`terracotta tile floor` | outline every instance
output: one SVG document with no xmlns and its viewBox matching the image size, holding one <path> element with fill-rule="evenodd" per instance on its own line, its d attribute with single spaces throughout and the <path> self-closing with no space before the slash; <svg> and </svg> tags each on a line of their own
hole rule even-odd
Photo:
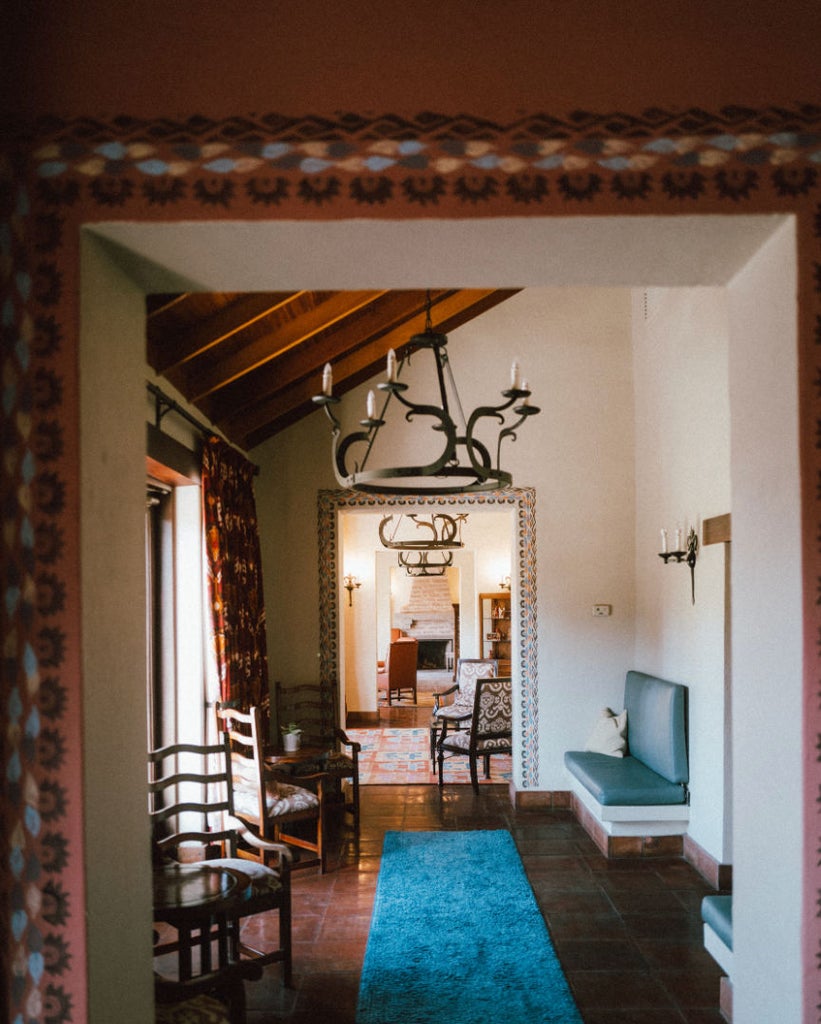
<svg viewBox="0 0 821 1024">
<path fill-rule="evenodd" d="M 279 966 L 269 967 L 263 979 L 248 985 L 248 1024 L 352 1024 L 384 834 L 390 830 L 506 828 L 512 832 L 586 1024 L 723 1024 L 718 1008 L 720 970 L 702 947 L 699 901 L 711 889 L 697 873 L 681 860 L 606 861 L 567 811 L 515 811 L 510 804 L 506 786 L 485 786 L 477 798 L 469 786 L 409 786 L 363 786 L 361 834 L 357 844 L 349 829 L 337 828 L 331 845 L 330 871 L 323 876 L 309 869 L 294 874 L 294 989 L 282 989 Z"/>
</svg>

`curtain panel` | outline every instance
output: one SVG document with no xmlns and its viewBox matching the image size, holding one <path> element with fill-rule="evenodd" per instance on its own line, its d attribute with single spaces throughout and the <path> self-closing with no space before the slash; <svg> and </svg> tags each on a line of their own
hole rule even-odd
<svg viewBox="0 0 821 1024">
<path fill-rule="evenodd" d="M 204 443 L 201 479 L 204 515 L 208 588 L 212 625 L 212 635 L 220 688 L 220 699 L 242 709 L 261 703 L 268 695 L 267 652 L 260 544 L 253 485 L 254 467 L 244 456 L 219 438 L 213 435 Z"/>
</svg>

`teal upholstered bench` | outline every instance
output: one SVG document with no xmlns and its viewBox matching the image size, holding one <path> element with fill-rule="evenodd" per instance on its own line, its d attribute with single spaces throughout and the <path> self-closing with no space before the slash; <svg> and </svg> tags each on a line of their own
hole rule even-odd
<svg viewBox="0 0 821 1024">
<path fill-rule="evenodd" d="M 732 895 L 710 895 L 703 898 L 701 906 L 701 913 L 703 924 L 704 944 L 705 948 L 729 977 L 732 972 L 733 949 L 732 926 Z"/>
<path fill-rule="evenodd" d="M 570 779 L 574 809 L 585 827 L 596 825 L 608 836 L 654 837 L 681 836 L 688 830 L 689 814 L 686 687 L 636 671 L 628 671 L 625 684 L 624 705 L 627 715 L 627 753 L 622 757 L 588 751 L 567 751 L 564 760 Z M 592 836 L 603 846 L 599 836 Z"/>
</svg>

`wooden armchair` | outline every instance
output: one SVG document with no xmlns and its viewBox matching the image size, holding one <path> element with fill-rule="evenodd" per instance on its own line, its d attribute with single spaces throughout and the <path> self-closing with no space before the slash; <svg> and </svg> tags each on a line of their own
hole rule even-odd
<svg viewBox="0 0 821 1024">
<path fill-rule="evenodd" d="M 478 773 L 478 760 L 482 757 L 484 764 L 484 778 L 490 778 L 490 757 L 494 754 L 512 754 L 512 702 L 510 677 L 477 678 L 472 718 L 469 729 L 448 733 L 448 719 L 444 720 L 442 733 L 437 744 L 438 776 L 439 786 L 443 787 L 443 764 L 446 754 L 468 756 L 471 781 L 475 793 L 479 794 Z"/>
<path fill-rule="evenodd" d="M 296 722 L 300 727 L 304 744 L 322 750 L 315 762 L 305 762 L 289 767 L 290 775 L 302 785 L 308 776 L 320 772 L 328 779 L 322 793 L 327 800 L 341 803 L 343 810 L 351 816 L 355 834 L 359 836 L 360 820 L 359 766 L 361 743 L 351 740 L 339 724 L 333 700 L 324 700 L 318 684 L 297 684 L 286 687 L 278 680 L 275 687 L 276 723 L 278 728 L 289 722 Z"/>
<path fill-rule="evenodd" d="M 244 712 L 216 703 L 217 726 L 228 736 L 234 795 L 234 814 L 260 839 L 279 842 L 315 856 L 294 858 L 290 870 L 318 866 L 323 874 L 326 868 L 323 844 L 324 826 L 323 782 L 327 777 L 324 772 L 314 772 L 300 779 L 300 783 L 312 783 L 315 791 L 306 785 L 295 786 L 291 778 L 266 766 L 265 753 L 267 730 L 263 723 L 262 709 L 257 705 Z M 261 862 L 265 862 L 266 854 L 264 848 L 259 850 Z"/>
<path fill-rule="evenodd" d="M 220 941 L 230 941 L 227 959 L 215 977 L 184 983 L 157 976 L 156 990 L 157 1002 L 167 1006 L 166 1017 L 173 1020 L 182 1013 L 177 1004 L 215 992 L 228 992 L 229 1003 L 238 1004 L 242 995 L 241 979 L 260 973 L 262 967 L 281 961 L 285 986 L 292 984 L 290 852 L 284 844 L 258 839 L 235 816 L 228 737 L 213 745 L 175 744 L 148 752 L 148 810 L 151 826 L 155 868 L 160 870 L 165 862 L 182 861 L 181 846 L 186 846 L 185 862 L 191 863 L 191 848 L 197 851 L 197 861 L 239 872 L 249 879 L 249 888 L 238 905 L 241 912 L 233 916 L 230 935 L 214 935 Z M 279 915 L 279 946 L 262 950 L 244 940 L 242 925 L 246 918 L 275 910 Z M 158 943 L 154 949 L 155 958 L 181 952 L 181 935 Z M 256 863 L 241 855 L 240 840 L 248 847 L 259 849 L 275 867 Z"/>
<path fill-rule="evenodd" d="M 446 720 L 454 730 L 459 730 L 462 724 L 468 724 L 472 718 L 477 679 L 498 676 L 498 659 L 474 659 L 460 658 L 457 663 L 456 682 L 446 690 L 433 693 L 434 702 L 430 725 L 430 753 L 433 771 L 436 767 L 436 743 Z"/>
<path fill-rule="evenodd" d="M 381 668 L 377 665 L 377 690 L 385 690 L 388 705 L 391 705 L 394 696 L 401 701 L 403 692 L 407 692 L 412 698 L 415 705 L 417 700 L 417 681 L 418 639 L 410 637 L 400 637 L 390 643 L 387 656 Z"/>
</svg>

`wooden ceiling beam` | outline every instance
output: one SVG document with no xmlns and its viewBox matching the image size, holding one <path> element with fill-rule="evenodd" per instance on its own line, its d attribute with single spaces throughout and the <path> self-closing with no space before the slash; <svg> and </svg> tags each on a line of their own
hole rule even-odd
<svg viewBox="0 0 821 1024">
<path fill-rule="evenodd" d="M 166 374 L 171 381 L 171 374 L 184 374 L 185 365 L 213 349 L 238 332 L 250 330 L 251 326 L 272 317 L 284 306 L 293 301 L 299 292 L 281 292 L 277 293 L 253 293 L 242 295 L 218 307 L 206 317 L 194 315 L 191 325 L 180 327 L 187 320 L 187 306 L 193 306 L 195 311 L 198 303 L 209 298 L 195 294 L 186 295 L 184 302 L 165 305 L 147 316 L 147 360 L 156 372 Z"/>
<path fill-rule="evenodd" d="M 296 381 L 313 378 L 317 388 L 322 368 L 327 361 L 333 363 L 353 348 L 362 348 L 391 330 L 404 331 L 406 341 L 412 332 L 410 325 L 415 322 L 423 323 L 426 295 L 426 291 L 394 291 L 383 293 L 373 302 L 362 306 L 345 319 L 341 319 L 294 346 L 250 375 L 230 383 L 207 399 L 204 406 L 213 423 L 245 416 L 248 409 L 257 405 L 268 396 L 290 388 Z"/>
<path fill-rule="evenodd" d="M 413 334 L 424 330 L 424 304 L 414 323 L 414 318 L 354 348 L 349 345 L 329 359 L 327 350 L 313 353 L 299 369 L 295 366 L 282 373 L 280 386 L 274 391 L 257 390 L 257 400 L 234 404 L 232 413 L 224 419 L 211 417 L 234 442 L 246 448 L 254 447 L 316 409 L 311 397 L 319 391 L 319 379 L 324 362 L 331 361 L 334 368 L 334 392 L 340 396 L 379 372 L 389 349 L 393 348 L 401 359 Z M 442 333 L 448 333 L 517 293 L 518 289 L 492 289 L 437 293 L 437 300 L 432 299 L 434 328 Z"/>
<path fill-rule="evenodd" d="M 230 385 L 255 375 L 257 371 L 280 358 L 287 352 L 308 342 L 318 334 L 328 330 L 368 307 L 386 293 L 382 290 L 312 293 L 310 300 L 303 303 L 290 303 L 281 310 L 276 318 L 255 324 L 236 333 L 216 350 L 206 353 L 204 357 L 191 364 L 181 390 L 197 402 Z"/>
</svg>

